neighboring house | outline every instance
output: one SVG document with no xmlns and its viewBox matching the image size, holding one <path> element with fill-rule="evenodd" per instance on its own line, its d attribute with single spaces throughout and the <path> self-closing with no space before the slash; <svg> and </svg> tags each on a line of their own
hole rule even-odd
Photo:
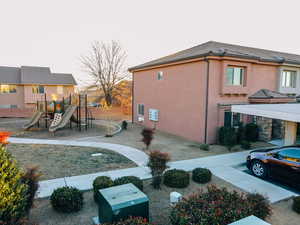
<svg viewBox="0 0 300 225">
<path fill-rule="evenodd" d="M 41 67 L 21 66 L 20 68 L 16 67 L 6 67 L 0 66 L 0 108 L 30 108 L 35 107 L 36 100 L 44 100 L 44 99 L 46 93 L 47 100 L 62 99 L 62 97 L 66 97 L 73 93 L 76 82 L 72 74 L 56 73 L 51 73 L 50 68 L 46 67 Z"/>
<path fill-rule="evenodd" d="M 212 143 L 216 142 L 218 126 L 233 126 L 242 121 L 250 121 L 258 118 L 243 118 L 238 114 L 231 113 L 231 105 L 236 104 L 263 103 L 279 103 L 295 101 L 295 96 L 300 94 L 300 55 L 279 52 L 210 41 L 191 48 L 129 69 L 133 74 L 133 121 L 147 126 L 152 127 L 199 142 Z M 262 120 L 261 125 L 266 131 L 269 122 Z M 272 134 L 268 134 L 265 140 L 270 139 Z M 277 120 L 276 127 L 280 126 Z"/>
</svg>

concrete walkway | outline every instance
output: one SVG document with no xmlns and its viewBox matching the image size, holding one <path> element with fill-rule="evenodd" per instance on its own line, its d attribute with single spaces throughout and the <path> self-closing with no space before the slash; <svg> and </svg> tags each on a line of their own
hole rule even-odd
<svg viewBox="0 0 300 225">
<path fill-rule="evenodd" d="M 89 142 L 85 141 L 63 140 L 57 140 L 39 139 L 19 138 L 15 138 L 11 137 L 10 139 L 9 137 L 9 142 L 13 143 L 32 144 L 40 144 L 57 145 L 78 146 L 87 147 L 91 147 L 107 149 L 118 153 L 126 157 L 137 164 L 139 166 L 144 166 L 147 164 L 148 160 L 148 155 L 141 151 L 137 149 L 127 146 L 116 144 L 107 143 L 101 142 Z"/>
<path fill-rule="evenodd" d="M 295 196 L 298 195 L 297 194 L 276 185 L 260 179 L 246 173 L 241 170 L 245 169 L 244 164 L 248 151 L 243 152 L 231 153 L 206 157 L 179 161 L 169 163 L 170 169 L 174 168 L 189 171 L 193 170 L 194 168 L 201 167 L 209 168 L 214 175 L 222 179 L 247 192 L 256 192 L 267 196 L 272 203 Z M 119 145 L 95 142 L 62 141 L 52 140 L 31 139 L 11 138 L 8 140 L 12 143 L 49 144 L 71 145 L 78 146 L 99 147 L 109 149 L 117 152 L 136 162 L 139 166 L 139 167 L 102 172 L 84 175 L 61 178 L 50 180 L 40 182 L 40 187 L 36 197 L 40 198 L 49 197 L 55 188 L 66 186 L 74 186 L 81 190 L 91 190 L 93 181 L 98 176 L 109 176 L 113 179 L 118 177 L 131 175 L 146 179 L 151 178 L 150 171 L 147 167 L 145 167 L 147 160 L 147 155 L 139 150 L 130 147 Z"/>
</svg>

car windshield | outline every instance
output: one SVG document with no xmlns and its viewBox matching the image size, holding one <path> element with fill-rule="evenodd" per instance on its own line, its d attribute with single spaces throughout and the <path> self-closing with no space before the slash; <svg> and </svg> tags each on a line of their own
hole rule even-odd
<svg viewBox="0 0 300 225">
<path fill-rule="evenodd" d="M 278 152 L 279 157 L 290 161 L 300 162 L 300 149 L 294 148 L 288 148 Z"/>
</svg>

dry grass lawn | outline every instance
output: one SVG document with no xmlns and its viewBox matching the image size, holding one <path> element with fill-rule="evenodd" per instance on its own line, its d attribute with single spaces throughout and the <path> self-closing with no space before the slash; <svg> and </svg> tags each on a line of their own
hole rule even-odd
<svg viewBox="0 0 300 225">
<path fill-rule="evenodd" d="M 83 208 L 80 212 L 71 214 L 63 214 L 55 212 L 51 207 L 49 200 L 45 199 L 35 200 L 35 207 L 32 211 L 31 216 L 31 221 L 37 222 L 41 225 L 92 225 L 91 218 L 97 215 L 97 206 L 93 200 L 93 195 L 91 191 L 84 193 L 85 204 Z M 161 190 L 154 190 L 150 184 L 150 180 L 144 181 L 144 191 L 150 199 L 150 220 L 157 225 L 170 225 L 168 217 L 170 211 L 169 200 L 169 193 L 175 190 L 184 195 L 188 195 L 196 191 L 200 188 L 204 188 L 208 185 L 197 184 L 192 181 L 188 188 L 182 189 L 169 188 L 163 185 L 162 186 Z M 267 220 L 274 225 L 299 225 L 300 216 L 292 211 L 291 207 L 292 201 L 288 200 L 272 205 L 273 209 L 273 215 Z M 214 184 L 220 187 L 227 187 L 230 191 L 235 190 L 240 192 L 241 190 L 228 183 L 223 180 L 214 176 L 209 184 Z"/>
<path fill-rule="evenodd" d="M 44 180 L 69 176 L 81 175 L 86 174 L 117 169 L 127 168 L 136 166 L 136 164 L 120 154 L 107 150 L 98 148 L 86 147 L 55 145 L 24 144 L 23 144 L 9 144 L 7 148 L 9 152 L 13 155 L 21 166 L 24 167 L 32 165 L 38 165 L 43 175 L 40 179 Z M 102 156 L 90 156 L 95 153 L 102 153 Z"/>
</svg>

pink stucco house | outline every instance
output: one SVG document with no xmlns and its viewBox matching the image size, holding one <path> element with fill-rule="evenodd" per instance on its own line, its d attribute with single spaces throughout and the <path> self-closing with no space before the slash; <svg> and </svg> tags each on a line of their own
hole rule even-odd
<svg viewBox="0 0 300 225">
<path fill-rule="evenodd" d="M 287 102 L 295 101 L 295 96 L 300 95 L 300 55 L 279 52 L 209 41 L 203 44 L 128 69 L 133 75 L 133 121 L 148 127 L 155 127 L 160 130 L 203 143 L 215 143 L 218 127 L 250 119 L 245 116 L 238 115 L 230 112 L 231 105 L 236 104 Z"/>
<path fill-rule="evenodd" d="M 34 108 L 37 100 L 43 100 L 46 93 L 47 100 L 60 99 L 73 93 L 76 82 L 72 74 L 56 73 L 52 73 L 48 67 L 34 67 L 30 66 L 12 67 L 8 67 L 0 66 L 0 109 L 15 109 Z"/>
</svg>

